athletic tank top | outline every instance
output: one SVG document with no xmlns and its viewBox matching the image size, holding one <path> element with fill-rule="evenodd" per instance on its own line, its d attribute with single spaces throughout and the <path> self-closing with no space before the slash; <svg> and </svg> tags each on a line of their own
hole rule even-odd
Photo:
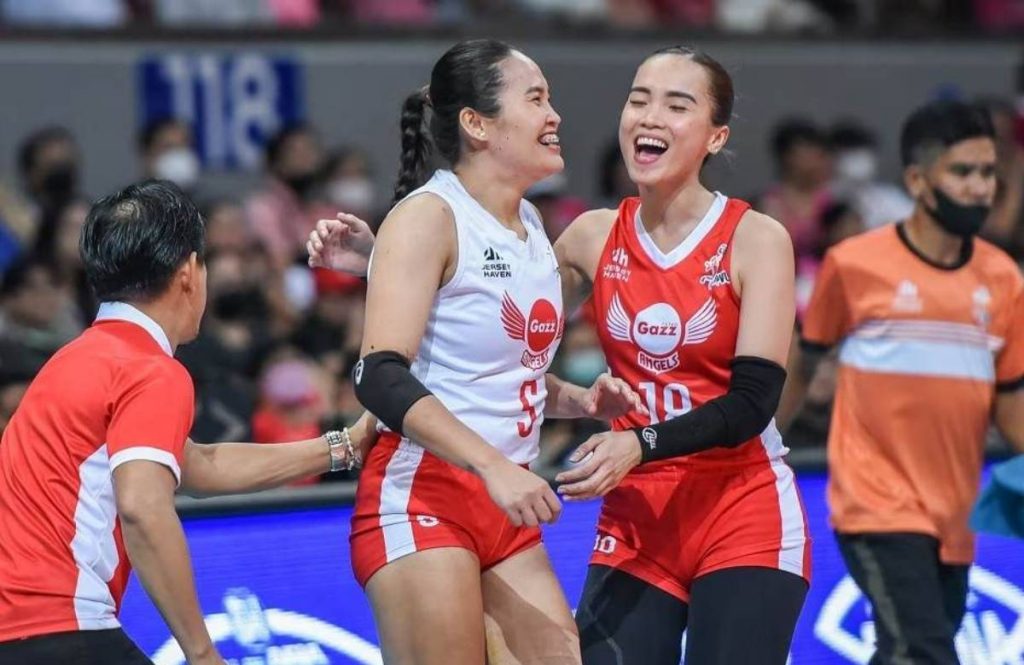
<svg viewBox="0 0 1024 665">
<path fill-rule="evenodd" d="M 624 199 L 604 248 L 594 282 L 593 295 L 599 336 L 611 373 L 627 381 L 640 395 L 650 412 L 650 418 L 634 412 L 613 421 L 613 429 L 620 430 L 656 423 L 679 416 L 727 392 L 738 333 L 741 305 L 730 281 L 733 236 L 749 204 L 717 193 L 712 206 L 690 235 L 667 255 L 658 248 L 641 223 L 639 198 Z M 716 448 L 701 453 L 644 465 L 641 469 L 681 464 L 754 462 L 782 457 L 787 452 L 773 420 L 764 432 L 736 448 Z"/>
<path fill-rule="evenodd" d="M 438 291 L 411 371 L 456 417 L 515 463 L 527 463 L 536 458 L 546 393 L 544 377 L 563 334 L 564 324 L 560 276 L 554 252 L 535 208 L 525 201 L 520 202 L 520 217 L 529 237 L 524 241 L 497 220 L 470 196 L 454 173 L 439 169 L 428 182 L 403 200 L 429 192 L 442 198 L 453 210 L 458 242 L 457 266 L 451 280 Z"/>
</svg>

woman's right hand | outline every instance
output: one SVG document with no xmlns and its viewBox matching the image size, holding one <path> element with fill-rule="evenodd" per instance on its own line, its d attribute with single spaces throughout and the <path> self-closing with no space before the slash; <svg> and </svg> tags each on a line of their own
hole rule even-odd
<svg viewBox="0 0 1024 665">
<path fill-rule="evenodd" d="M 482 470 L 480 474 L 491 498 L 506 514 L 515 527 L 523 526 L 534 527 L 542 523 L 552 523 L 556 521 L 562 509 L 561 503 L 547 481 L 528 470 L 503 458 L 493 467 Z"/>
<path fill-rule="evenodd" d="M 310 267 L 320 267 L 339 271 L 358 276 L 366 276 L 368 269 L 369 258 L 374 245 L 375 237 L 368 224 L 357 216 L 346 213 L 339 213 L 336 219 L 320 219 L 310 234 L 306 246 L 309 257 L 308 263 Z"/>
</svg>

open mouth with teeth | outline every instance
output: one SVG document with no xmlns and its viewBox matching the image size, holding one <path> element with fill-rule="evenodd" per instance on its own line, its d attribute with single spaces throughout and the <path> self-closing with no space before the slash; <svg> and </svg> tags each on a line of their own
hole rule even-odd
<svg viewBox="0 0 1024 665">
<path fill-rule="evenodd" d="M 539 138 L 539 142 L 543 145 L 550 147 L 559 148 L 560 142 L 558 135 L 554 133 L 546 133 Z"/>
<path fill-rule="evenodd" d="M 648 136 L 640 136 L 634 141 L 635 158 L 638 162 L 645 163 L 650 163 L 656 160 L 668 150 L 668 143 L 660 139 Z"/>
</svg>

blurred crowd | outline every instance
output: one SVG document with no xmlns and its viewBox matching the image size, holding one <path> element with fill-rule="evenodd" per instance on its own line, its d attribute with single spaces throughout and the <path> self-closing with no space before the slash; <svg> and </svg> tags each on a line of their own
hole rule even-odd
<svg viewBox="0 0 1024 665">
<path fill-rule="evenodd" d="M 266 27 L 300 29 L 328 26 L 365 25 L 413 27 L 460 26 L 497 21 L 520 20 L 524 25 L 545 22 L 556 25 L 579 23 L 635 29 L 683 27 L 741 33 L 772 32 L 945 32 L 1011 33 L 1024 27 L 1024 5 L 1018 0 L 219 0 L 213 3 L 206 0 L 0 0 L 0 25 L 37 28 L 118 28 L 136 25 L 171 27 Z"/>
<path fill-rule="evenodd" d="M 190 126 L 169 117 L 146 126 L 137 137 L 139 177 L 173 179 L 199 203 L 206 219 L 209 305 L 199 339 L 177 351 L 196 383 L 197 402 L 193 439 L 200 442 L 236 440 L 270 442 L 310 438 L 328 427 L 352 422 L 361 412 L 350 383 L 350 370 L 359 356 L 364 302 L 363 280 L 306 266 L 305 239 L 316 220 L 346 210 L 378 226 L 390 194 L 374 189 L 374 166 L 365 151 L 352 146 L 326 147 L 315 128 L 301 124 L 284 127 L 265 144 L 264 168 L 254 189 L 234 199 L 206 194 Z M 98 306 L 85 283 L 77 242 L 93 193 L 81 191 L 83 159 L 75 137 L 62 127 L 43 127 L 23 139 L 16 160 L 18 172 L 0 183 L 0 429 L 5 425 L 32 377 L 49 357 L 90 323 Z M 845 237 L 904 218 L 913 207 L 901 185 L 878 177 L 881 146 L 871 129 L 851 119 L 823 127 L 804 117 L 782 120 L 765 142 L 776 164 L 776 180 L 755 192 L 729 192 L 746 198 L 790 229 L 796 253 L 799 308 L 805 306 L 825 250 Z M 984 235 L 1021 260 L 1024 256 L 1024 225 L 1020 224 L 1024 189 L 1024 149 L 1015 137 L 1016 109 L 1002 100 L 985 100 L 999 130 L 999 193 Z M 594 169 L 598 200 L 584 200 L 568 192 L 562 175 L 538 183 L 528 194 L 540 211 L 553 241 L 579 212 L 595 206 L 615 207 L 620 199 L 636 193 L 612 138 Z M 569 325 L 552 371 L 580 385 L 589 386 L 606 367 L 586 307 Z M 823 446 L 826 439 L 836 364 L 825 362 L 813 382 L 807 404 L 786 435 L 790 446 Z M 545 424 L 542 463 L 560 464 L 572 446 L 603 425 L 584 421 L 555 421 Z"/>
</svg>

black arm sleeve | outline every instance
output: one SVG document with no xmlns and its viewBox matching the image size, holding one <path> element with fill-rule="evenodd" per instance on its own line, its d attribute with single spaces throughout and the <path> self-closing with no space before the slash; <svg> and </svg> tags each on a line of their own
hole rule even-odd
<svg viewBox="0 0 1024 665">
<path fill-rule="evenodd" d="M 739 356 L 732 361 L 732 374 L 728 392 L 683 415 L 658 424 L 634 429 L 640 439 L 642 451 L 642 462 L 657 460 L 686 455 L 718 447 L 735 447 L 764 431 L 775 414 L 786 378 L 786 370 L 776 363 L 759 357 Z"/>
<path fill-rule="evenodd" d="M 404 418 L 409 409 L 422 398 L 432 394 L 422 383 L 411 374 L 409 363 L 403 355 L 393 351 L 380 351 L 369 354 L 358 361 L 353 370 L 353 380 L 356 397 L 363 406 L 394 432 L 401 434 Z"/>
</svg>

